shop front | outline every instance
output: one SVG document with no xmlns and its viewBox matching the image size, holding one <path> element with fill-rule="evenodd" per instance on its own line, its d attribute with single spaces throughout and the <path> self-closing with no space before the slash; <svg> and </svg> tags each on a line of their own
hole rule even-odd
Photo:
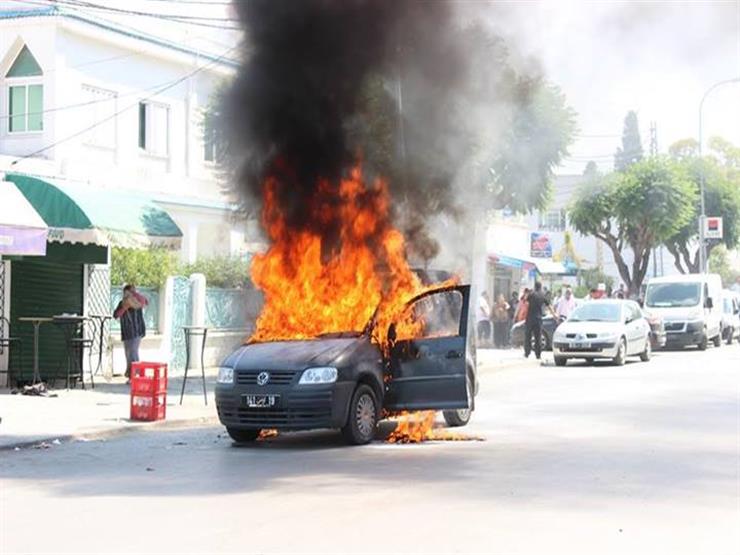
<svg viewBox="0 0 740 555">
<path fill-rule="evenodd" d="M 21 338 L 23 344 L 11 353 L 7 363 L 18 383 L 31 380 L 34 355 L 34 333 L 29 318 L 50 318 L 61 315 L 89 316 L 109 312 L 110 285 L 108 266 L 111 246 L 142 248 L 153 246 L 179 248 L 182 232 L 166 212 L 145 196 L 98 188 L 35 176 L 9 173 L 3 179 L 14 184 L 49 228 L 43 256 L 16 255 L 7 257 L 10 261 L 4 268 L 5 292 L 9 291 L 9 307 L 5 306 L 14 334 Z M 38 335 L 38 367 L 43 381 L 55 380 L 63 376 L 68 354 L 67 336 L 63 327 L 49 321 L 40 325 Z M 96 324 L 95 319 L 83 322 L 85 336 L 92 339 L 98 336 L 93 328 Z M 105 345 L 93 344 L 92 348 L 98 350 Z"/>
</svg>

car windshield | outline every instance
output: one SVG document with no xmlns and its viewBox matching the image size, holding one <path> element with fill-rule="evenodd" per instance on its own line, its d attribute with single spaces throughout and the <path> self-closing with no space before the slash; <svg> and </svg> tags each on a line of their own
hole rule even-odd
<svg viewBox="0 0 740 555">
<path fill-rule="evenodd" d="M 646 298 L 646 305 L 650 307 L 689 307 L 698 305 L 700 300 L 700 283 L 655 283 L 648 286 Z"/>
<path fill-rule="evenodd" d="M 620 320 L 621 306 L 616 303 L 605 303 L 591 302 L 583 305 L 577 308 L 568 319 L 568 321 L 587 321 L 610 322 L 617 322 Z"/>
</svg>

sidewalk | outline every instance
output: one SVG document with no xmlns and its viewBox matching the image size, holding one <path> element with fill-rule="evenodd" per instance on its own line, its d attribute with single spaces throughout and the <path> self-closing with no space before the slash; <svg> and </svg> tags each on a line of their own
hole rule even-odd
<svg viewBox="0 0 740 555">
<path fill-rule="evenodd" d="M 179 404 L 182 377 L 170 378 L 168 385 L 166 420 L 154 422 L 139 422 L 129 420 L 129 387 L 121 376 L 106 383 L 101 377 L 94 390 L 86 383 L 87 389 L 55 389 L 48 392 L 57 397 L 46 397 L 11 395 L 8 389 L 0 389 L 0 450 L 51 443 L 55 441 L 81 440 L 155 428 L 170 427 L 187 427 L 218 424 L 213 392 L 218 368 L 208 368 L 206 374 L 208 405 L 204 403 L 202 384 L 199 371 L 194 377 L 192 369 L 189 373 L 183 404 Z"/>
</svg>

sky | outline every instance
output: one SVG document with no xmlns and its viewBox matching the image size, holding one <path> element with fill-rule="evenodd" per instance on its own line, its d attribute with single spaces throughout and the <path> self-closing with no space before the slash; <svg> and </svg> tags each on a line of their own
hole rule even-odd
<svg viewBox="0 0 740 555">
<path fill-rule="evenodd" d="M 580 135 L 570 149 L 570 156 L 557 173 L 581 173 L 587 160 L 594 159 L 604 171 L 613 168 L 613 152 L 620 144 L 624 117 L 629 109 L 637 112 L 644 149 L 648 148 L 651 121 L 656 123 L 658 150 L 663 154 L 675 140 L 691 137 L 698 138 L 699 105 L 704 92 L 717 81 L 740 77 L 740 0 L 689 2 L 597 2 L 560 0 L 548 2 L 465 2 L 501 32 L 523 60 L 540 65 L 548 78 L 562 88 L 571 106 L 577 111 Z M 708 137 L 720 135 L 740 146 L 740 83 L 721 86 L 708 96 L 704 105 L 704 145 Z"/>
<path fill-rule="evenodd" d="M 700 101 L 706 90 L 717 81 L 740 77 L 740 0 L 679 2 L 554 0 L 526 1 L 453 0 L 465 17 L 482 18 L 506 38 L 512 52 L 523 65 L 540 68 L 550 80 L 560 86 L 578 115 L 579 136 L 571 147 L 569 157 L 556 172 L 561 174 L 581 173 L 587 161 L 592 159 L 604 170 L 612 169 L 614 152 L 619 145 L 624 117 L 628 109 L 637 111 L 644 149 L 649 149 L 650 122 L 656 122 L 658 151 L 665 153 L 669 145 L 679 139 L 698 136 Z M 240 34 L 229 30 L 171 22 L 140 16 L 122 16 L 106 13 L 90 13 L 217 54 L 221 54 L 238 41 Z M 740 83 L 719 87 L 707 97 L 704 107 L 704 140 L 718 134 L 740 146 Z M 229 3 L 221 0 L 94 0 L 96 4 L 154 13 L 219 18 L 234 17 Z M 0 0 L 0 9 L 22 5 L 19 1 Z M 232 22 L 202 22 L 216 27 L 237 25 Z M 28 5 L 49 4 L 43 0 L 28 0 Z"/>
</svg>

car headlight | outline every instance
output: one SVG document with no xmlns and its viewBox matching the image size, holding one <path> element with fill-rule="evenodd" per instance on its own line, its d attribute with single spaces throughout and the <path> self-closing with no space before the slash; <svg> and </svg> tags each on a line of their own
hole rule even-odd
<svg viewBox="0 0 740 555">
<path fill-rule="evenodd" d="M 598 335 L 601 339 L 610 340 L 616 341 L 618 335 L 612 332 L 604 332 Z"/>
<path fill-rule="evenodd" d="M 338 374 L 337 369 L 333 367 L 317 367 L 305 369 L 301 377 L 298 384 L 324 384 L 336 382 Z"/>
<path fill-rule="evenodd" d="M 566 338 L 565 334 L 561 332 L 556 330 L 554 333 L 553 338 L 554 341 L 562 341 L 566 339 Z"/>
<path fill-rule="evenodd" d="M 234 372 L 233 368 L 225 367 L 219 367 L 217 379 L 217 383 L 222 384 L 233 384 L 234 378 Z"/>
</svg>

